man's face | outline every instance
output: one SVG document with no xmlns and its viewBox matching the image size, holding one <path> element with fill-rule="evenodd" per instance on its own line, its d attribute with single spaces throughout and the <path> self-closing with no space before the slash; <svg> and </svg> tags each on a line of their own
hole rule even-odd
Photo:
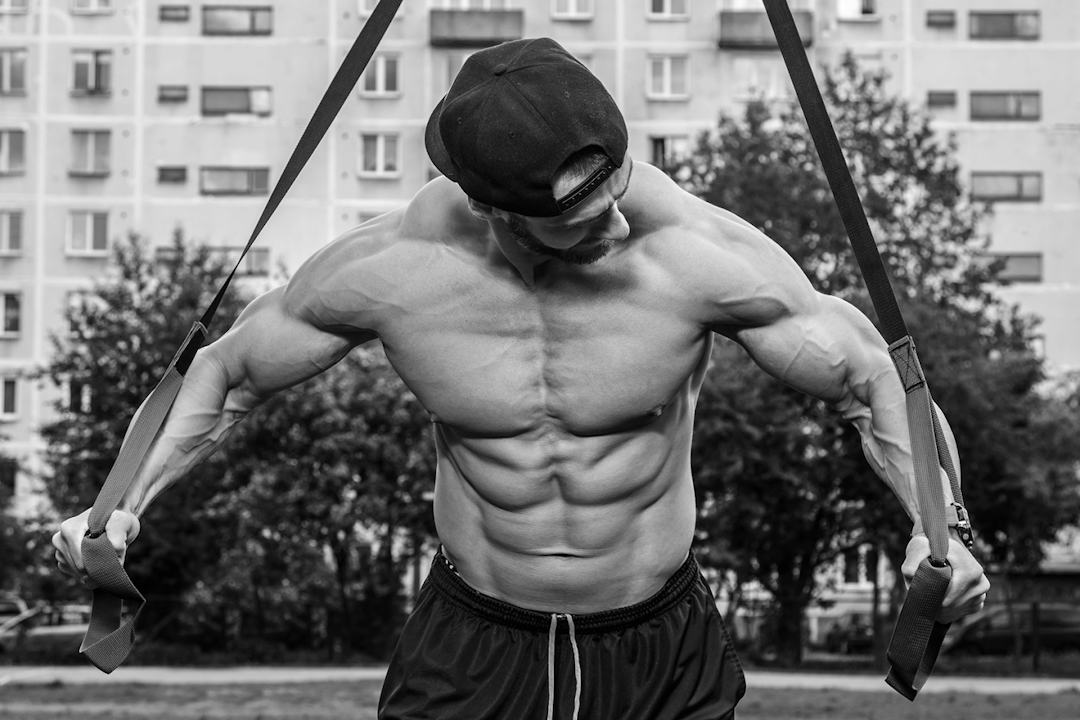
<svg viewBox="0 0 1080 720">
<path fill-rule="evenodd" d="M 505 219 L 508 227 L 519 244 L 527 250 L 543 256 L 555 258 L 570 264 L 585 265 L 594 263 L 608 254 L 629 236 L 630 229 L 625 217 L 619 209 L 618 202 L 628 190 L 633 162 L 627 157 L 622 166 L 582 203 L 565 214 L 552 218 L 532 218 L 516 215 L 507 215 Z"/>
</svg>

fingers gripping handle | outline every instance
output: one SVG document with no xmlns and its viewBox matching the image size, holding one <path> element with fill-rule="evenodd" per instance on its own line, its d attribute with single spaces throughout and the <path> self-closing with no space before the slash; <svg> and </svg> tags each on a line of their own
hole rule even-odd
<svg viewBox="0 0 1080 720">
<path fill-rule="evenodd" d="M 929 557 L 920 564 L 912 581 L 895 626 L 893 635 L 886 654 L 890 669 L 886 681 L 888 685 L 909 700 L 913 700 L 933 670 L 941 645 L 949 626 L 936 621 L 952 576 L 952 568 L 946 563 L 940 566 L 934 564 Z"/>
</svg>

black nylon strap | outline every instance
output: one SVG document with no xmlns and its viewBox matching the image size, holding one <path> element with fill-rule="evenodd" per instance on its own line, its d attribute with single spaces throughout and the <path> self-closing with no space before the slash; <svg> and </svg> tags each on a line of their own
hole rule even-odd
<svg viewBox="0 0 1080 720">
<path fill-rule="evenodd" d="M 208 328 L 227 288 L 248 251 L 328 130 L 371 58 L 400 5 L 402 0 L 380 0 L 335 75 L 277 182 L 255 227 L 237 262 L 199 321 L 195 323 L 160 381 L 137 412 L 112 468 L 91 510 L 87 532 L 80 545 L 87 574 L 94 587 L 91 621 L 80 648 L 90 661 L 107 674 L 123 663 L 134 643 L 134 622 L 146 601 L 131 582 L 105 532 L 106 523 L 128 491 L 178 393 L 185 374 L 206 337 Z"/>
<path fill-rule="evenodd" d="M 947 626 L 936 622 L 952 572 L 947 563 L 948 540 L 941 472 L 948 474 L 955 504 L 962 503 L 958 478 L 912 340 L 907 329 L 848 167 L 786 0 L 763 0 L 774 32 L 874 306 L 893 361 L 905 389 L 907 413 L 920 514 L 930 545 L 930 557 L 919 569 L 908 591 L 887 655 L 893 666 L 887 679 L 888 684 L 912 701 L 933 667 Z"/>
</svg>

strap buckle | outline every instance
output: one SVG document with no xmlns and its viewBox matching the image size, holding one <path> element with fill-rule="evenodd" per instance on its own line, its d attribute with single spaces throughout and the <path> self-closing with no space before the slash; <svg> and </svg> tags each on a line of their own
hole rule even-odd
<svg viewBox="0 0 1080 720">
<path fill-rule="evenodd" d="M 955 502 L 951 503 L 956 510 L 957 520 L 955 524 L 951 524 L 951 527 L 955 527 L 960 539 L 969 550 L 974 550 L 974 533 L 967 513 L 965 507 Z"/>
</svg>

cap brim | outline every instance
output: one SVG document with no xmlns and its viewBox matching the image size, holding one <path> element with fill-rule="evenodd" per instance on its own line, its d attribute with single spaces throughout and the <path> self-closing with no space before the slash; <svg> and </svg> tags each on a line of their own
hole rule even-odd
<svg viewBox="0 0 1080 720">
<path fill-rule="evenodd" d="M 456 182 L 458 174 L 455 166 L 444 144 L 439 128 L 439 124 L 445 100 L 445 96 L 433 109 L 426 127 L 425 136 L 425 144 L 430 160 L 443 175 Z"/>
</svg>

